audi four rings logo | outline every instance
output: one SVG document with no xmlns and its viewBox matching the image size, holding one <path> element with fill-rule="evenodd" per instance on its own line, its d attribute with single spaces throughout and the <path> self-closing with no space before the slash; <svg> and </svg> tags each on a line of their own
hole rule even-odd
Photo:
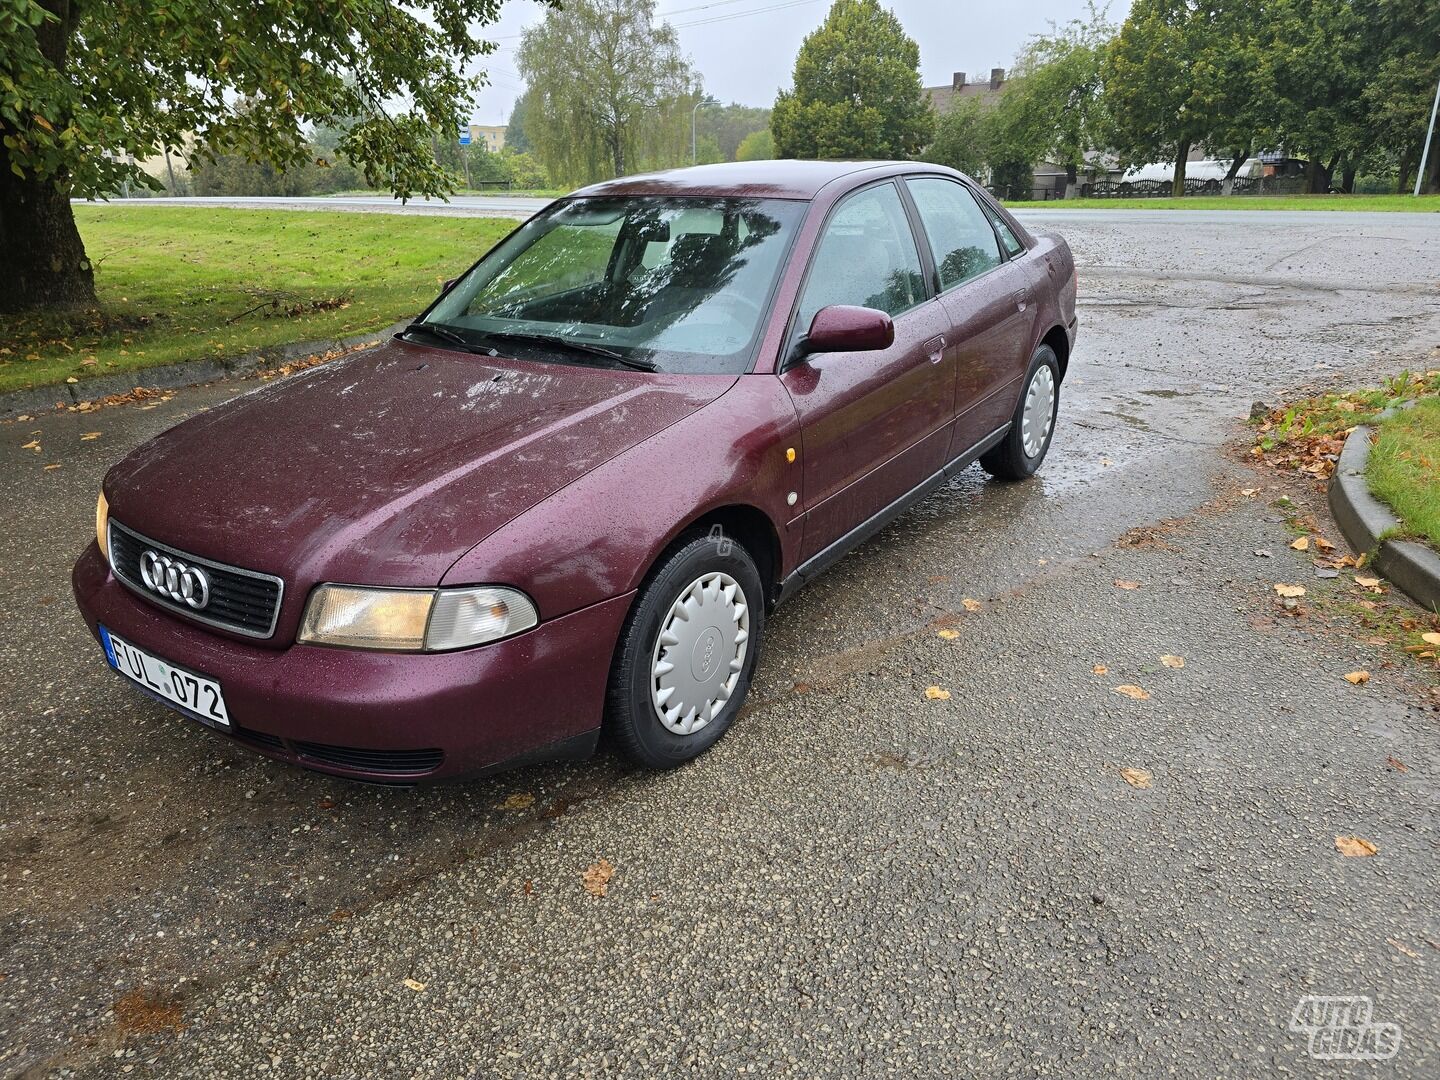
<svg viewBox="0 0 1440 1080">
<path fill-rule="evenodd" d="M 159 595 L 184 604 L 195 610 L 204 609 L 210 597 L 210 586 L 208 578 L 203 570 L 153 550 L 146 550 L 141 556 L 139 564 L 141 577 L 144 584 Z"/>
</svg>

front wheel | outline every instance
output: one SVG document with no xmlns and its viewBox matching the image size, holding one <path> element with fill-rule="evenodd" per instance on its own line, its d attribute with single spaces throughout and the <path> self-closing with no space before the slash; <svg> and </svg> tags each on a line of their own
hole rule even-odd
<svg viewBox="0 0 1440 1080">
<path fill-rule="evenodd" d="M 752 557 L 737 543 L 701 535 L 665 557 L 642 587 L 622 630 L 607 694 L 606 725 L 621 752 L 635 763 L 656 769 L 673 768 L 698 756 L 723 737 L 743 703 L 758 656 L 765 618 L 761 579 Z"/>
<path fill-rule="evenodd" d="M 1010 428 L 1003 440 L 980 458 L 981 467 L 1001 481 L 1016 481 L 1026 479 L 1038 470 L 1048 451 L 1053 435 L 1059 400 L 1059 365 L 1054 351 L 1049 345 L 1040 345 L 1032 358 Z"/>
</svg>

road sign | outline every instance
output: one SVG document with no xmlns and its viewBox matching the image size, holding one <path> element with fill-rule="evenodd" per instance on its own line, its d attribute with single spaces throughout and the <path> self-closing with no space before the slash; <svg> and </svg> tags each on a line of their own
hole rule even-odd
<svg viewBox="0 0 1440 1080">
<path fill-rule="evenodd" d="M 459 145 L 464 146 L 469 146 L 471 143 L 471 136 L 469 130 L 463 130 L 459 136 Z"/>
</svg>

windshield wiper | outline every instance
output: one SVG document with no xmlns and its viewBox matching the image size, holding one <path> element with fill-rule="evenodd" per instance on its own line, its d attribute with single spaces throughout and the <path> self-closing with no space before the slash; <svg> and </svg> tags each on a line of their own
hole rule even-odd
<svg viewBox="0 0 1440 1080">
<path fill-rule="evenodd" d="M 651 361 L 626 356 L 617 351 L 599 345 L 551 334 L 528 332 L 495 331 L 486 334 L 499 339 L 511 339 L 563 348 L 580 353 L 599 357 L 616 362 L 633 369 L 649 372 L 657 372 L 661 370 Z"/>
<path fill-rule="evenodd" d="M 493 349 L 477 345 L 467 340 L 460 335 L 442 325 L 418 321 L 408 324 L 402 333 L 408 335 L 414 333 L 424 333 L 451 344 L 468 352 L 493 356 L 496 355 Z"/>
</svg>

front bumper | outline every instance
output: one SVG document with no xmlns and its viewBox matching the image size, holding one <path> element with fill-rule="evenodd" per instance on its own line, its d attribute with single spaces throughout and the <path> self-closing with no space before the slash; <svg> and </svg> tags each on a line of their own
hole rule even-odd
<svg viewBox="0 0 1440 1080">
<path fill-rule="evenodd" d="M 592 747 L 599 728 L 614 645 L 634 593 L 623 595 L 546 622 L 513 638 L 475 648 L 436 654 L 387 653 L 296 644 L 283 649 L 264 648 L 224 637 L 146 603 L 115 580 L 93 541 L 75 565 L 71 578 L 77 604 L 93 635 L 101 623 L 141 648 L 220 681 L 233 727 L 217 730 L 263 754 L 323 772 L 371 782 L 400 783 L 471 776 L 513 763 L 558 756 L 577 756 Z"/>
</svg>

